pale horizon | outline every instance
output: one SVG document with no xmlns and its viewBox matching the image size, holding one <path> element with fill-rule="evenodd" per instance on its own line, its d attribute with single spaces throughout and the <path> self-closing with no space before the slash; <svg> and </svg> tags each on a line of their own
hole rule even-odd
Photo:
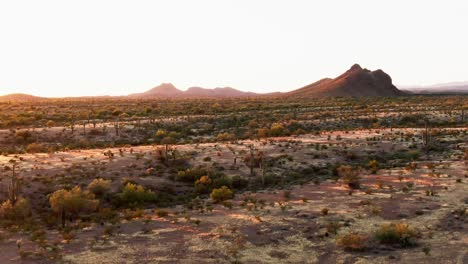
<svg viewBox="0 0 468 264">
<path fill-rule="evenodd" d="M 468 37 L 465 33 L 468 22 L 468 4 L 463 1 L 394 1 L 383 3 L 372 1 L 331 1 L 315 3 L 308 1 L 212 1 L 82 1 L 76 2 L 54 1 L 0 1 L 0 94 L 23 93 L 47 97 L 121 95 L 143 92 L 162 83 L 170 83 L 182 90 L 195 86 L 207 88 L 230 87 L 240 90 L 261 93 L 291 91 L 326 77 L 335 77 L 356 63 L 370 70 L 382 69 L 391 76 L 396 87 L 416 86 L 468 81 Z"/>
</svg>

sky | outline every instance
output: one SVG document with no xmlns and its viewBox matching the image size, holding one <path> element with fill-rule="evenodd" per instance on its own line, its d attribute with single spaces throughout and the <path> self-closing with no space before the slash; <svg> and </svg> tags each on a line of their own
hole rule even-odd
<svg viewBox="0 0 468 264">
<path fill-rule="evenodd" d="M 423 1 L 329 0 L 325 1 L 297 0 L 199 0 L 143 1 L 95 0 L 91 1 L 47 0 L 0 0 L 0 94 L 25 93 L 42 96 L 122 95 L 145 91 L 164 82 L 170 82 L 180 89 L 196 86 L 211 88 L 228 86 L 246 91 L 264 92 L 293 90 L 325 77 L 335 77 L 356 63 L 371 70 L 382 69 L 391 75 L 394 83 L 400 85 L 421 85 L 468 80 L 468 0 Z"/>
</svg>

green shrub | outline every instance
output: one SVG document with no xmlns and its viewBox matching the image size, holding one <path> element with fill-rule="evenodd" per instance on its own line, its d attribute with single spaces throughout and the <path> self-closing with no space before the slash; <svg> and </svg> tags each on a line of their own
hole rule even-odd
<svg viewBox="0 0 468 264">
<path fill-rule="evenodd" d="M 132 207 L 141 205 L 146 203 L 155 202 L 157 201 L 157 196 L 154 192 L 147 190 L 145 190 L 143 186 L 131 183 L 127 183 L 124 187 L 121 193 L 120 192 L 117 196 L 121 204 L 130 206 Z"/>
<path fill-rule="evenodd" d="M 19 198 L 14 205 L 12 204 L 10 200 L 8 200 L 4 202 L 0 205 L 0 218 L 7 220 L 13 221 L 17 221 L 25 219 L 31 215 L 31 208 L 30 204 L 28 200 L 24 198 Z"/>
<path fill-rule="evenodd" d="M 220 202 L 231 199 L 234 197 L 234 194 L 232 190 L 225 186 L 220 187 L 222 188 L 215 189 L 211 192 L 210 196 L 213 201 L 217 203 Z"/>
<path fill-rule="evenodd" d="M 217 175 L 212 175 L 216 178 L 213 179 L 213 188 L 219 188 L 223 186 L 232 187 L 232 179 L 229 177 L 223 174 L 219 174 Z"/>
<path fill-rule="evenodd" d="M 178 181 L 188 182 L 192 182 L 192 183 L 199 179 L 203 176 L 208 175 L 208 171 L 207 173 L 206 169 L 198 168 L 190 168 L 192 169 L 188 169 L 179 171 L 175 179 Z"/>
<path fill-rule="evenodd" d="M 90 192 L 94 194 L 98 197 L 101 197 L 108 193 L 110 189 L 110 185 L 111 181 L 110 180 L 106 180 L 101 178 L 96 178 L 98 179 L 95 179 L 89 184 L 87 188 Z"/>
<path fill-rule="evenodd" d="M 244 179 L 241 177 L 236 175 L 231 178 L 231 183 L 233 188 L 240 189 L 244 188 L 248 186 L 248 180 Z"/>
</svg>

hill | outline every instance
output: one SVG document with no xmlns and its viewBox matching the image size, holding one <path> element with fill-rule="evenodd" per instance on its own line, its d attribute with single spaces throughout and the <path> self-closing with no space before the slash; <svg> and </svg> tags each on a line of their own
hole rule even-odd
<svg viewBox="0 0 468 264">
<path fill-rule="evenodd" d="M 299 97 L 339 97 L 337 96 L 348 97 L 383 96 L 397 96 L 404 95 L 404 93 L 396 88 L 392 83 L 391 77 L 382 70 L 370 71 L 371 70 L 361 68 L 358 64 L 354 64 L 351 68 L 341 75 L 333 79 L 331 78 L 326 78 L 293 91 L 285 93 L 286 96 Z"/>
<path fill-rule="evenodd" d="M 0 101 L 4 101 L 2 102 L 9 101 L 18 101 L 22 102 L 29 101 L 33 101 L 44 100 L 45 98 L 35 96 L 26 94 L 18 93 L 14 93 L 16 94 L 10 94 L 2 96 L 0 96 Z"/>
</svg>

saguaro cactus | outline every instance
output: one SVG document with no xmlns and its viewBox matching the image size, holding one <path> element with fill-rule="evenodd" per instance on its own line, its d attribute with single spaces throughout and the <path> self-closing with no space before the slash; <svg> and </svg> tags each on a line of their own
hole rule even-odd
<svg viewBox="0 0 468 264">
<path fill-rule="evenodd" d="M 250 158 L 249 162 L 250 172 L 250 176 L 253 176 L 254 174 L 254 166 L 255 162 L 254 149 L 254 145 L 252 144 L 249 146 L 250 150 Z"/>
<path fill-rule="evenodd" d="M 426 150 L 430 147 L 431 143 L 431 128 L 429 126 L 429 122 L 426 118 L 425 123 L 425 127 L 423 133 L 423 145 Z"/>
<path fill-rule="evenodd" d="M 13 205 L 17 202 L 19 195 L 21 186 L 18 178 L 16 172 L 18 165 L 17 161 L 12 159 L 8 162 L 12 165 L 10 166 L 6 166 L 5 169 L 7 171 L 11 171 L 12 175 L 10 179 L 10 183 L 8 185 L 8 198 Z"/>
</svg>

